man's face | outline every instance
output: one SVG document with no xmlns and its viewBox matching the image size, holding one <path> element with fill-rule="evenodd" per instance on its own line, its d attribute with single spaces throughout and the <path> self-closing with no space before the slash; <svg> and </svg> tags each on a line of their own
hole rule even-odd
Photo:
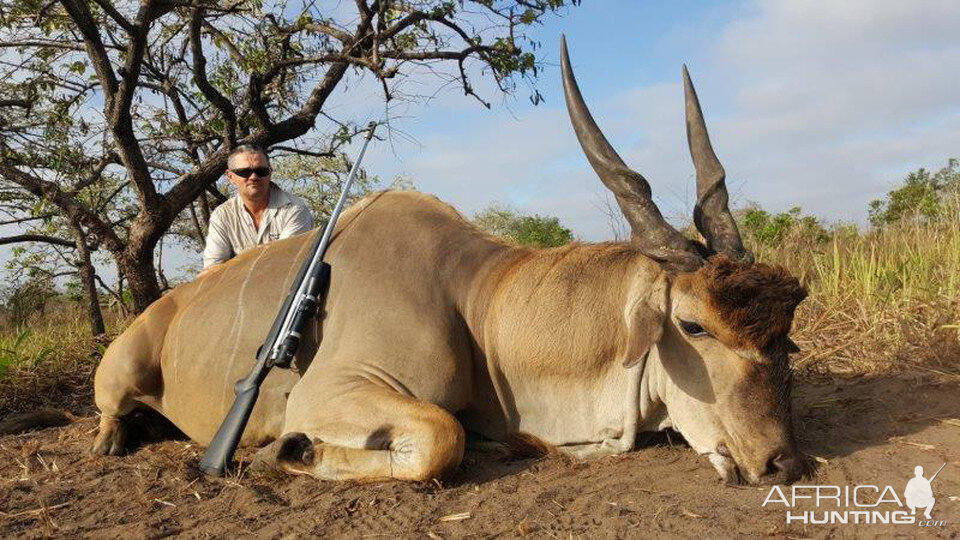
<svg viewBox="0 0 960 540">
<path fill-rule="evenodd" d="M 269 159 L 264 155 L 256 152 L 245 152 L 233 156 L 228 166 L 227 177 L 236 188 L 241 197 L 246 200 L 258 200 L 269 195 L 270 171 Z"/>
</svg>

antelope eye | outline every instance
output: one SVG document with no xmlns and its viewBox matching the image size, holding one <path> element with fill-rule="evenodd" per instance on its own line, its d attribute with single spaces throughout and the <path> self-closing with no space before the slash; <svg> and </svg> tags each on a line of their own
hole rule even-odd
<svg viewBox="0 0 960 540">
<path fill-rule="evenodd" d="M 694 322 L 679 320 L 680 326 L 684 332 L 688 335 L 692 337 L 699 337 L 708 335 L 705 329 L 700 325 Z"/>
</svg>

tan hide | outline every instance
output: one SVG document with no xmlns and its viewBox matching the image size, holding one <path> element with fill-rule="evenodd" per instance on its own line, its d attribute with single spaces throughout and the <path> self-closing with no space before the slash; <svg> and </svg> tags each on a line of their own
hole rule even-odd
<svg viewBox="0 0 960 540">
<path fill-rule="evenodd" d="M 306 342 L 297 363 L 304 376 L 280 369 L 270 372 L 242 442 L 261 445 L 288 433 L 305 433 L 312 449 L 294 465 L 324 477 L 430 477 L 458 464 L 464 435 L 453 413 L 465 428 L 499 441 L 521 432 L 584 456 L 631 449 L 639 421 L 639 387 L 647 351 L 660 336 L 669 286 L 659 267 L 627 244 L 574 245 L 541 251 L 510 245 L 486 235 L 436 198 L 412 192 L 387 192 L 365 198 L 343 215 L 326 258 L 333 268 L 329 296 L 321 307 L 322 344 L 317 351 L 315 335 Z M 250 251 L 158 300 L 110 346 L 96 375 L 96 401 L 104 416 L 94 451 L 117 454 L 122 448 L 122 427 L 116 420 L 140 402 L 158 410 L 197 443 L 207 444 L 233 401 L 233 383 L 247 372 L 316 231 Z M 421 445 L 446 448 L 446 457 Z"/>
</svg>

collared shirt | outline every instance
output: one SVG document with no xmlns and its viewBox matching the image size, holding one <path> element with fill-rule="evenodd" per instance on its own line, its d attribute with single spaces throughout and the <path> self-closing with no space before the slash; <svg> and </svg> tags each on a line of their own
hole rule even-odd
<svg viewBox="0 0 960 540">
<path fill-rule="evenodd" d="M 303 200 L 285 191 L 271 181 L 269 203 L 261 218 L 259 231 L 255 226 L 252 218 L 239 195 L 233 196 L 214 210 L 210 217 L 203 258 L 204 268 L 223 262 L 257 245 L 268 243 L 310 230 L 313 226 L 310 210 Z"/>
</svg>

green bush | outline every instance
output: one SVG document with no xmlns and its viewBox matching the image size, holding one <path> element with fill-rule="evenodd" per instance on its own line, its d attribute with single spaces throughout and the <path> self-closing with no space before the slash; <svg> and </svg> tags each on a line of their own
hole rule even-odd
<svg viewBox="0 0 960 540">
<path fill-rule="evenodd" d="M 554 217 L 535 215 L 525 215 L 513 209 L 504 206 L 492 205 L 475 215 L 474 221 L 480 228 L 492 234 L 511 240 L 520 244 L 538 247 L 557 247 L 573 241 L 573 234 L 571 230 L 561 225 L 558 218 Z"/>
<path fill-rule="evenodd" d="M 743 210 L 740 214 L 739 225 L 742 233 L 750 237 L 754 242 L 766 246 L 777 246 L 789 238 L 798 237 L 814 243 L 821 243 L 830 239 L 830 234 L 816 217 L 808 215 L 803 215 L 801 207 L 794 207 L 785 212 L 774 214 L 755 206 Z"/>
<path fill-rule="evenodd" d="M 52 278 L 34 276 L 23 282 L 9 286 L 2 291 L 3 310 L 12 326 L 19 327 L 25 324 L 32 315 L 43 313 L 48 302 L 57 295 Z"/>
</svg>

